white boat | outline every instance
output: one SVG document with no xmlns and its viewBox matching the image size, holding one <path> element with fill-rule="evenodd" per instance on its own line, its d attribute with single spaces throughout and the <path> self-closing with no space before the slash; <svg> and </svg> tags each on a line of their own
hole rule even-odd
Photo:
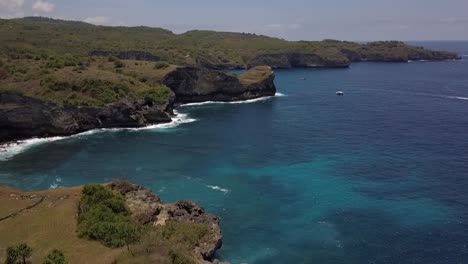
<svg viewBox="0 0 468 264">
<path fill-rule="evenodd" d="M 345 95 L 343 94 L 345 93 L 341 91 L 337 91 L 336 94 L 336 95 L 341 96 Z"/>
</svg>

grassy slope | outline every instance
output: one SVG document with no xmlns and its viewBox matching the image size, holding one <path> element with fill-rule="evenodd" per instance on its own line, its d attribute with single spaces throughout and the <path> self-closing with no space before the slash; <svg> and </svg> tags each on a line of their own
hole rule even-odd
<svg viewBox="0 0 468 264">
<path fill-rule="evenodd" d="M 122 67 L 116 68 L 115 63 L 103 58 L 91 59 L 80 59 L 76 58 L 77 62 L 75 66 L 66 66 L 60 62 L 70 60 L 54 57 L 50 59 L 27 59 L 3 61 L 3 67 L 0 63 L 0 69 L 4 69 L 4 77 L 0 79 L 0 91 L 10 91 L 60 104 L 102 106 L 106 104 L 116 102 L 125 97 L 135 99 L 144 97 L 148 95 L 154 95 L 155 102 L 163 104 L 167 101 L 171 94 L 170 90 L 161 84 L 162 77 L 176 66 L 171 66 L 161 69 L 154 69 L 155 62 L 121 61 Z"/>
<path fill-rule="evenodd" d="M 32 263 L 41 263 L 44 258 L 50 250 L 56 248 L 63 251 L 71 263 L 110 263 L 124 251 L 121 249 L 109 249 L 102 245 L 98 242 L 79 239 L 76 234 L 76 210 L 80 195 L 81 188 L 70 188 L 72 189 L 52 190 L 33 193 L 47 196 L 45 200 L 35 208 L 26 211 L 12 218 L 0 222 L 0 262 L 3 262 L 6 247 L 16 244 L 24 242 L 28 243 L 33 249 Z M 0 198 L 2 206 L 0 208 L 0 216 L 5 216 L 13 211 L 24 207 L 25 204 L 32 204 L 39 198 L 22 200 L 16 198 L 23 194 L 30 194 L 1 187 L 0 188 Z M 11 196 L 13 192 L 16 196 Z"/>
<path fill-rule="evenodd" d="M 124 248 L 113 249 L 103 246 L 100 242 L 77 238 L 77 210 L 81 195 L 82 187 L 67 188 L 33 192 L 24 192 L 6 187 L 0 186 L 0 218 L 6 216 L 38 201 L 42 195 L 46 198 L 40 204 L 13 217 L 0 222 L 0 263 L 4 263 L 6 247 L 22 243 L 26 243 L 33 248 L 32 263 L 41 263 L 44 258 L 51 250 L 56 249 L 63 251 L 70 263 L 179 263 L 173 260 L 185 259 L 185 263 L 198 263 L 199 259 L 192 253 L 193 248 L 210 236 L 207 225 L 169 222 L 165 225 L 148 229 L 141 242 L 131 246 L 132 254 Z"/>
</svg>

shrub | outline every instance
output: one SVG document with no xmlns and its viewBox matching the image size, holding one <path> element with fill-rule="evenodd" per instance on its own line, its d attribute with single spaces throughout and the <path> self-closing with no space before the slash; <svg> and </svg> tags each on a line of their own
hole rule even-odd
<svg viewBox="0 0 468 264">
<path fill-rule="evenodd" d="M 16 247 L 8 247 L 6 251 L 6 259 L 5 264 L 16 264 L 17 262 L 18 257 L 18 253 L 16 249 Z"/>
<path fill-rule="evenodd" d="M 111 247 L 120 247 L 134 243 L 140 240 L 142 233 L 142 227 L 132 222 L 130 218 L 130 212 L 126 206 L 125 203 L 120 195 L 101 185 L 86 185 L 83 189 L 78 211 L 78 233 L 80 237 L 99 241 L 105 245 Z"/>
<path fill-rule="evenodd" d="M 190 247 L 196 246 L 205 236 L 209 234 L 209 229 L 207 225 L 201 224 L 191 224 L 176 222 L 168 222 L 164 227 L 162 231 L 162 237 L 167 240 L 169 240 L 177 244 L 185 244 Z"/>
<path fill-rule="evenodd" d="M 195 264 L 195 262 L 189 257 L 175 250 L 171 250 L 169 253 L 171 264 Z"/>
<path fill-rule="evenodd" d="M 109 56 L 108 58 L 108 62 L 114 62 L 119 59 L 117 59 L 117 58 L 113 56 Z"/>
<path fill-rule="evenodd" d="M 126 65 L 121 61 L 119 60 L 115 60 L 114 63 L 114 67 L 117 68 L 122 68 Z"/>
<path fill-rule="evenodd" d="M 47 255 L 43 263 L 44 264 L 67 264 L 68 262 L 63 254 L 64 253 L 56 249 L 54 249 Z"/>
<path fill-rule="evenodd" d="M 5 69 L 1 68 L 0 69 L 0 80 L 6 79 L 8 77 L 8 73 Z"/>
<path fill-rule="evenodd" d="M 161 62 L 156 62 L 154 65 L 154 69 L 162 69 L 166 68 L 170 66 L 167 62 L 163 61 L 159 61 Z"/>
<path fill-rule="evenodd" d="M 156 103 L 165 103 L 169 97 L 171 93 L 171 91 L 168 87 L 164 86 L 160 86 L 158 87 L 150 87 L 141 91 L 140 94 L 146 101 L 150 101 Z"/>
<path fill-rule="evenodd" d="M 18 263 L 18 260 L 20 260 L 20 263 L 26 264 L 28 259 L 31 257 L 32 253 L 32 248 L 27 245 L 25 242 L 14 247 L 8 247 L 7 250 L 7 257 L 5 263 L 8 264 L 14 264 Z"/>
</svg>

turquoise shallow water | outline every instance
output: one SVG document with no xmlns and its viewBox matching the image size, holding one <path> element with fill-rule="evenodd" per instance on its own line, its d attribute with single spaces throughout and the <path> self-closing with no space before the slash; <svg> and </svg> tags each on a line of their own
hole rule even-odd
<svg viewBox="0 0 468 264">
<path fill-rule="evenodd" d="M 247 104 L 216 104 L 182 107 L 177 110 L 198 121 L 171 128 L 136 131 L 114 131 L 74 137 L 35 146 L 5 161 L 0 161 L 0 183 L 28 189 L 40 189 L 125 178 L 152 189 L 168 202 L 183 199 L 192 199 L 204 205 L 209 211 L 222 217 L 224 244 L 218 258 L 238 263 L 468 263 L 468 140 L 466 136 L 468 129 L 468 60 L 452 62 L 417 62 L 402 64 L 358 63 L 347 69 L 307 70 L 277 70 L 277 85 L 283 96 Z M 342 98 L 335 95 L 337 89 L 346 92 Z"/>
</svg>

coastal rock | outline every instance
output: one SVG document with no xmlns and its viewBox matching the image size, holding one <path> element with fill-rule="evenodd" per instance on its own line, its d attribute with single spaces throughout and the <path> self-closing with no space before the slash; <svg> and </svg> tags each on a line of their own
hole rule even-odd
<svg viewBox="0 0 468 264">
<path fill-rule="evenodd" d="M 142 224 L 165 225 L 167 221 L 202 224 L 208 226 L 211 232 L 209 238 L 204 240 L 192 251 L 204 261 L 209 261 L 213 260 L 215 253 L 222 245 L 222 237 L 219 217 L 207 213 L 204 208 L 191 201 L 180 201 L 170 204 L 164 204 L 156 194 L 145 188 L 127 181 L 115 181 L 106 186 L 121 194 L 130 210 L 135 220 Z"/>
<path fill-rule="evenodd" d="M 222 245 L 222 238 L 220 226 L 220 219 L 216 216 L 206 213 L 204 208 L 195 203 L 191 201 L 179 201 L 173 204 L 168 204 L 164 209 L 167 213 L 168 217 L 167 220 L 182 222 L 201 224 L 207 225 L 211 230 L 211 235 L 210 239 L 202 243 L 194 250 L 196 254 L 201 256 L 205 260 L 213 260 L 215 253 Z"/>
<path fill-rule="evenodd" d="M 163 206 L 159 196 L 158 196 L 149 190 L 141 186 L 125 181 L 116 181 L 107 185 L 113 190 L 121 194 L 130 210 L 133 216 L 137 222 L 144 225 L 155 222 Z"/>
<path fill-rule="evenodd" d="M 235 101 L 251 99 L 267 96 L 273 96 L 276 92 L 276 88 L 274 84 L 274 73 L 270 67 L 260 67 L 249 70 L 244 75 L 239 78 L 219 71 L 196 67 L 180 67 L 164 76 L 163 83 L 175 92 L 177 103 L 184 103 L 210 101 Z"/>
<path fill-rule="evenodd" d="M 148 104 L 148 102 L 140 101 L 123 101 L 102 107 L 85 107 L 63 106 L 28 97 L 10 93 L 0 93 L 0 143 L 9 141 L 35 137 L 66 136 L 98 128 L 125 127 L 141 127 L 149 124 L 158 123 L 166 123 L 171 121 L 170 114 L 165 111 L 166 105 L 161 106 Z"/>
</svg>

